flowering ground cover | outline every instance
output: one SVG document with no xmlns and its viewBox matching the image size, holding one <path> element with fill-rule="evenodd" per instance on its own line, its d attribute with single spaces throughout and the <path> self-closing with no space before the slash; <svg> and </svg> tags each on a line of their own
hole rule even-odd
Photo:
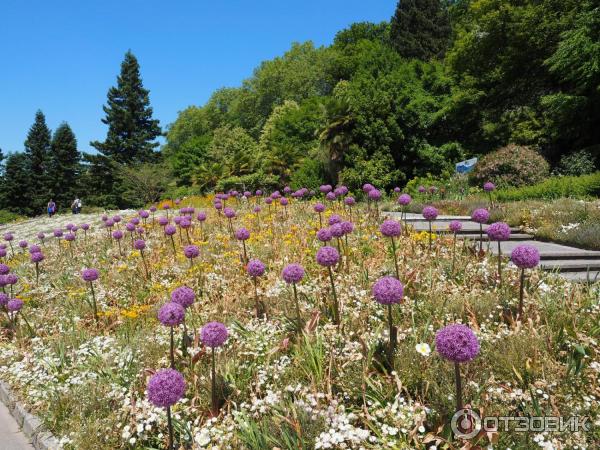
<svg viewBox="0 0 600 450">
<path fill-rule="evenodd" d="M 78 217 L 42 238 L 26 238 L 13 231 L 3 250 L 1 309 L 0 378 L 8 383 L 68 449 L 132 448 L 259 449 L 548 448 L 599 448 L 599 287 L 573 284 L 535 269 L 540 257 L 526 247 L 513 255 L 514 263 L 500 261 L 445 234 L 415 233 L 398 223 L 384 219 L 374 194 L 368 204 L 356 204 L 338 191 L 321 201 L 280 194 L 191 198 L 157 205 L 159 209 L 100 217 L 87 229 Z M 487 431 L 467 440 L 454 435 L 449 423 L 457 408 L 465 407 L 487 416 L 589 416 L 592 430 L 548 432 Z M 504 239 L 505 226 L 496 225 L 493 239 Z M 438 213 L 433 207 L 426 211 L 428 221 Z"/>
</svg>

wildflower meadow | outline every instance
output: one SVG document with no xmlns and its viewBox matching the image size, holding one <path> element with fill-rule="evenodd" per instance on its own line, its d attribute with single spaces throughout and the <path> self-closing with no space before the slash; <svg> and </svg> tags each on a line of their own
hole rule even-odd
<svg viewBox="0 0 600 450">
<path fill-rule="evenodd" d="M 4 235 L 0 282 L 0 377 L 66 449 L 503 449 L 599 448 L 600 365 L 598 351 L 600 305 L 598 285 L 572 283 L 537 268 L 540 258 L 535 247 L 519 246 L 509 255 L 494 256 L 477 242 L 456 239 L 461 223 L 450 222 L 447 230 L 431 226 L 439 212 L 430 205 L 422 210 L 429 231 L 416 232 L 409 222 L 388 217 L 379 204 L 386 193 L 366 184 L 362 193 L 324 185 L 320 191 L 235 192 L 170 200 L 122 215 L 104 213 L 94 225 L 76 222 L 26 241 L 12 232 Z M 475 423 L 461 423 L 463 434 L 452 427 L 452 417 L 460 410 L 474 410 L 479 417 L 587 417 L 592 429 L 516 432 L 513 428 L 475 431 Z M 508 238 L 510 228 L 501 221 L 487 228 L 491 247 Z M 411 202 L 410 196 L 393 192 L 389 198 L 403 207 Z M 489 213 L 479 209 L 472 220 L 487 223 Z"/>
</svg>

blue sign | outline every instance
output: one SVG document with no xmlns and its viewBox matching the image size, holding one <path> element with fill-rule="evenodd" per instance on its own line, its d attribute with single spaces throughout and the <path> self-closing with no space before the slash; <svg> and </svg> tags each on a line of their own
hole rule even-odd
<svg viewBox="0 0 600 450">
<path fill-rule="evenodd" d="M 477 158 L 471 158 L 471 159 L 457 163 L 456 166 L 456 172 L 460 174 L 462 174 L 470 172 L 474 167 L 478 160 Z"/>
</svg>

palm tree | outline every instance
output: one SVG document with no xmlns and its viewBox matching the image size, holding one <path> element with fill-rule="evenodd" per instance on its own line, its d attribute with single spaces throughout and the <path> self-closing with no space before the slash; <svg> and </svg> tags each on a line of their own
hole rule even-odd
<svg viewBox="0 0 600 450">
<path fill-rule="evenodd" d="M 352 133 L 354 126 L 354 117 L 352 116 L 348 102 L 344 100 L 336 98 L 329 98 L 322 103 L 325 119 L 325 125 L 316 131 L 316 133 L 321 145 L 327 156 L 327 163 L 331 181 L 336 185 L 338 180 L 338 175 L 342 167 L 344 156 L 352 142 Z"/>
</svg>

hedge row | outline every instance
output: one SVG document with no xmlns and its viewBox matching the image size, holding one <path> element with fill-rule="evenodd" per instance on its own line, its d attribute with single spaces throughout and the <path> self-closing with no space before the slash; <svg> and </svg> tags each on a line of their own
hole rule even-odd
<svg viewBox="0 0 600 450">
<path fill-rule="evenodd" d="M 533 185 L 516 188 L 499 189 L 494 194 L 495 199 L 501 201 L 516 201 L 534 199 L 554 199 L 567 197 L 570 198 L 581 198 L 600 197 L 600 172 L 596 172 L 592 174 L 579 176 L 559 176 L 549 178 L 542 182 Z"/>
</svg>

